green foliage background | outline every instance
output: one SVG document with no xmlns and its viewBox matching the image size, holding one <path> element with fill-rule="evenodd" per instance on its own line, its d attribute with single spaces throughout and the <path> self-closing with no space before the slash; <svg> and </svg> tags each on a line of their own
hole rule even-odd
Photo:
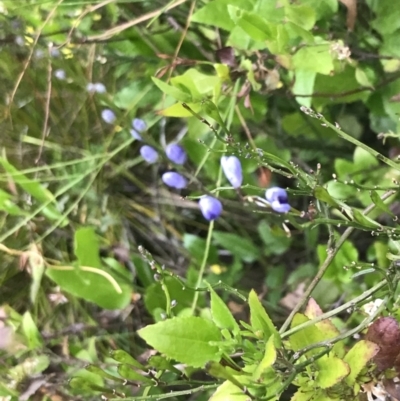
<svg viewBox="0 0 400 401">
<path fill-rule="evenodd" d="M 368 341 L 355 342 L 352 335 L 364 332 L 370 322 L 380 315 L 398 316 L 397 262 L 400 249 L 398 224 L 400 76 L 400 9 L 389 0 L 342 1 L 334 0 L 78 1 L 1 0 L 0 5 L 1 130 L 0 183 L 0 397 L 11 399 L 98 399 L 100 394 L 112 398 L 146 399 L 165 398 L 210 400 L 287 399 L 299 400 L 362 399 L 361 387 L 365 382 L 382 380 L 372 375 L 371 360 L 378 350 Z M 282 216 L 256 203 L 269 185 L 287 188 L 293 210 Z M 238 193 L 228 186 L 220 170 L 220 156 L 236 154 L 242 162 L 245 183 Z M 160 151 L 159 163 L 148 166 L 139 155 L 140 143 L 130 135 L 132 118 L 142 118 L 149 126 L 142 139 Z M 207 192 L 222 199 L 224 214 L 214 223 L 207 224 L 198 211 L 197 199 Z M 161 173 L 173 167 L 190 179 L 189 187 L 181 192 L 168 190 L 161 182 Z M 163 155 L 164 146 L 178 140 L 187 150 L 189 162 L 176 167 Z M 376 314 L 367 318 L 360 307 L 378 298 L 384 300 Z M 107 108 L 116 112 L 116 123 L 105 124 L 100 112 Z M 106 93 L 89 92 L 86 85 L 97 82 L 105 84 Z M 299 313 L 311 294 L 318 305 Z M 149 353 L 149 345 L 161 353 Z"/>
</svg>

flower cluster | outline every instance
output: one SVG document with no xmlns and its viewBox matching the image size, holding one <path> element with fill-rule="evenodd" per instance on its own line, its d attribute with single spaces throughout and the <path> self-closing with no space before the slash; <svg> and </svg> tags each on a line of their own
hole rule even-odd
<svg viewBox="0 0 400 401">
<path fill-rule="evenodd" d="M 101 94 L 106 93 L 106 88 L 104 84 L 98 82 L 96 83 L 88 83 L 86 87 L 86 90 L 90 93 L 99 93 Z"/>
</svg>

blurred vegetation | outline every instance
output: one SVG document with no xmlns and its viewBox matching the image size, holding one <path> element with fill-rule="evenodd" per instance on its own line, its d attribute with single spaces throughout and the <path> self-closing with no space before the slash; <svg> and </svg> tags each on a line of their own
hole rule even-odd
<svg viewBox="0 0 400 401">
<path fill-rule="evenodd" d="M 394 361 L 379 366 L 374 334 L 368 334 L 372 342 L 361 340 L 369 324 L 379 316 L 399 318 L 398 261 L 400 257 L 399 201 L 400 9 L 390 0 L 150 0 L 1 0 L 0 5 L 0 62 L 3 99 L 0 103 L 0 400 L 188 399 L 220 401 L 365 399 L 382 387 L 386 397 L 400 398 L 393 376 L 398 375 Z M 232 189 L 220 170 L 220 157 L 234 154 L 241 160 L 244 182 L 239 190 Z M 286 187 L 292 209 L 288 214 L 278 214 L 262 202 L 267 187 Z M 140 136 L 160 153 L 157 164 L 147 164 L 138 153 L 142 142 L 131 137 L 132 119 L 141 118 L 148 127 Z M 198 209 L 198 199 L 206 193 L 220 198 L 225 211 L 215 222 L 207 222 Z M 177 190 L 165 187 L 160 176 L 173 168 L 189 180 L 188 188 Z M 185 165 L 174 165 L 162 151 L 171 142 L 179 142 L 189 155 Z M 109 124 L 101 117 L 104 109 L 113 111 L 117 119 Z M 400 343 L 400 334 L 394 329 L 389 345 Z M 375 301 L 376 308 L 370 314 L 364 305 Z M 93 88 L 94 83 L 104 84 L 105 92 Z"/>
</svg>

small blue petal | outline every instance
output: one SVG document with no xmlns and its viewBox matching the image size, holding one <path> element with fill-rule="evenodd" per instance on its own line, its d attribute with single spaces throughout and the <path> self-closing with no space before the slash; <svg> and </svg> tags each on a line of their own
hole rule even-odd
<svg viewBox="0 0 400 401">
<path fill-rule="evenodd" d="M 60 54 L 61 54 L 59 49 L 55 48 L 52 48 L 50 54 L 52 55 L 50 56 L 56 58 L 60 56 Z"/>
<path fill-rule="evenodd" d="M 234 188 L 239 188 L 242 184 L 243 180 L 242 169 L 240 161 L 236 156 L 222 156 L 221 159 L 221 166 L 224 173 L 226 177 L 230 183 Z"/>
<path fill-rule="evenodd" d="M 140 149 L 140 153 L 144 160 L 150 164 L 151 164 L 155 163 L 158 159 L 158 153 L 155 149 L 150 146 L 146 145 L 143 145 Z"/>
<path fill-rule="evenodd" d="M 286 213 L 290 211 L 291 207 L 288 203 L 281 203 L 277 200 L 278 201 L 275 201 L 270 204 L 272 209 L 277 212 L 280 213 Z"/>
<path fill-rule="evenodd" d="M 267 188 L 265 195 L 266 200 L 270 203 L 279 200 L 280 203 L 288 203 L 288 196 L 286 190 L 282 188 L 278 187 L 272 187 L 268 189 Z"/>
<path fill-rule="evenodd" d="M 209 221 L 217 219 L 221 214 L 223 209 L 221 203 L 218 199 L 211 196 L 203 196 L 199 201 L 199 207 L 204 218 Z"/>
<path fill-rule="evenodd" d="M 177 164 L 184 164 L 187 158 L 187 156 L 185 151 L 182 146 L 172 143 L 173 144 L 169 144 L 166 148 L 166 154 L 169 159 L 173 162 Z"/>
<path fill-rule="evenodd" d="M 101 94 L 104 93 L 106 93 L 106 88 L 104 84 L 100 83 L 94 83 L 94 91 Z"/>
<path fill-rule="evenodd" d="M 57 69 L 54 73 L 55 77 L 60 80 L 65 80 L 66 78 L 66 73 L 65 71 L 61 69 Z"/>
<path fill-rule="evenodd" d="M 130 129 L 130 132 L 133 138 L 139 141 L 142 141 L 142 137 L 141 136 L 136 130 L 132 129 Z"/>
<path fill-rule="evenodd" d="M 168 172 L 167 172 L 162 175 L 162 180 L 167 186 L 178 189 L 182 189 L 186 187 L 188 183 L 187 179 L 180 174 L 176 172 L 170 172 L 172 171 Z"/>
<path fill-rule="evenodd" d="M 109 124 L 113 124 L 116 119 L 116 115 L 115 114 L 112 110 L 108 109 L 104 109 L 101 113 L 102 118 L 105 122 Z"/>
<path fill-rule="evenodd" d="M 88 83 L 86 87 L 86 90 L 91 93 L 98 93 L 103 94 L 101 93 L 106 93 L 106 88 L 104 84 L 100 83 Z"/>
<path fill-rule="evenodd" d="M 135 130 L 140 133 L 146 131 L 147 129 L 147 125 L 145 121 L 141 119 L 137 118 L 136 118 L 132 120 L 132 126 L 134 129 Z"/>
<path fill-rule="evenodd" d="M 286 190 L 282 188 L 278 187 L 272 187 L 268 189 L 267 188 L 265 195 L 267 201 L 270 205 L 273 210 L 279 213 L 288 213 L 291 208 L 291 207 L 288 202 L 288 196 Z"/>
</svg>

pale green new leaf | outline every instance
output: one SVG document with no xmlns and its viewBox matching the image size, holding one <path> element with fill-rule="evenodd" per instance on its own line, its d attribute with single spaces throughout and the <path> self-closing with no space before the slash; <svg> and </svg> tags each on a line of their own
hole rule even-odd
<svg viewBox="0 0 400 401">
<path fill-rule="evenodd" d="M 331 387 L 338 383 L 345 377 L 350 373 L 350 369 L 347 363 L 342 360 L 331 353 L 330 355 L 325 355 L 320 358 L 315 362 L 318 368 L 318 374 L 316 380 L 317 385 L 324 389 Z"/>
<path fill-rule="evenodd" d="M 211 295 L 211 314 L 214 322 L 219 328 L 223 329 L 227 329 L 231 331 L 235 334 L 239 333 L 240 329 L 236 321 L 231 312 L 225 303 L 218 295 L 210 285 L 209 287 Z"/>
<path fill-rule="evenodd" d="M 350 386 L 354 384 L 358 375 L 361 371 L 372 358 L 378 353 L 380 349 L 378 345 L 372 342 L 365 340 L 361 340 L 354 345 L 344 357 L 344 361 L 349 365 L 350 369 L 350 374 L 346 378 L 346 383 L 350 385 Z"/>
<path fill-rule="evenodd" d="M 248 301 L 250 309 L 250 319 L 252 328 L 255 332 L 260 331 L 262 335 L 265 340 L 269 339 L 272 336 L 274 336 L 275 344 L 276 347 L 279 347 L 281 342 L 279 334 L 258 298 L 258 297 L 254 290 L 251 290 Z"/>
<path fill-rule="evenodd" d="M 277 353 L 276 354 L 276 349 L 274 343 L 274 335 L 271 335 L 266 344 L 265 347 L 264 355 L 262 359 L 253 373 L 253 380 L 258 381 L 266 370 L 272 366 L 276 359 Z"/>
<path fill-rule="evenodd" d="M 209 343 L 221 341 L 221 336 L 220 329 L 211 321 L 200 317 L 190 316 L 188 317 L 177 317 L 170 319 L 145 327 L 138 332 L 141 337 L 153 348 L 171 358 L 194 367 L 203 367 L 208 361 L 218 361 L 220 358 L 220 353 L 217 346 Z"/>
</svg>

